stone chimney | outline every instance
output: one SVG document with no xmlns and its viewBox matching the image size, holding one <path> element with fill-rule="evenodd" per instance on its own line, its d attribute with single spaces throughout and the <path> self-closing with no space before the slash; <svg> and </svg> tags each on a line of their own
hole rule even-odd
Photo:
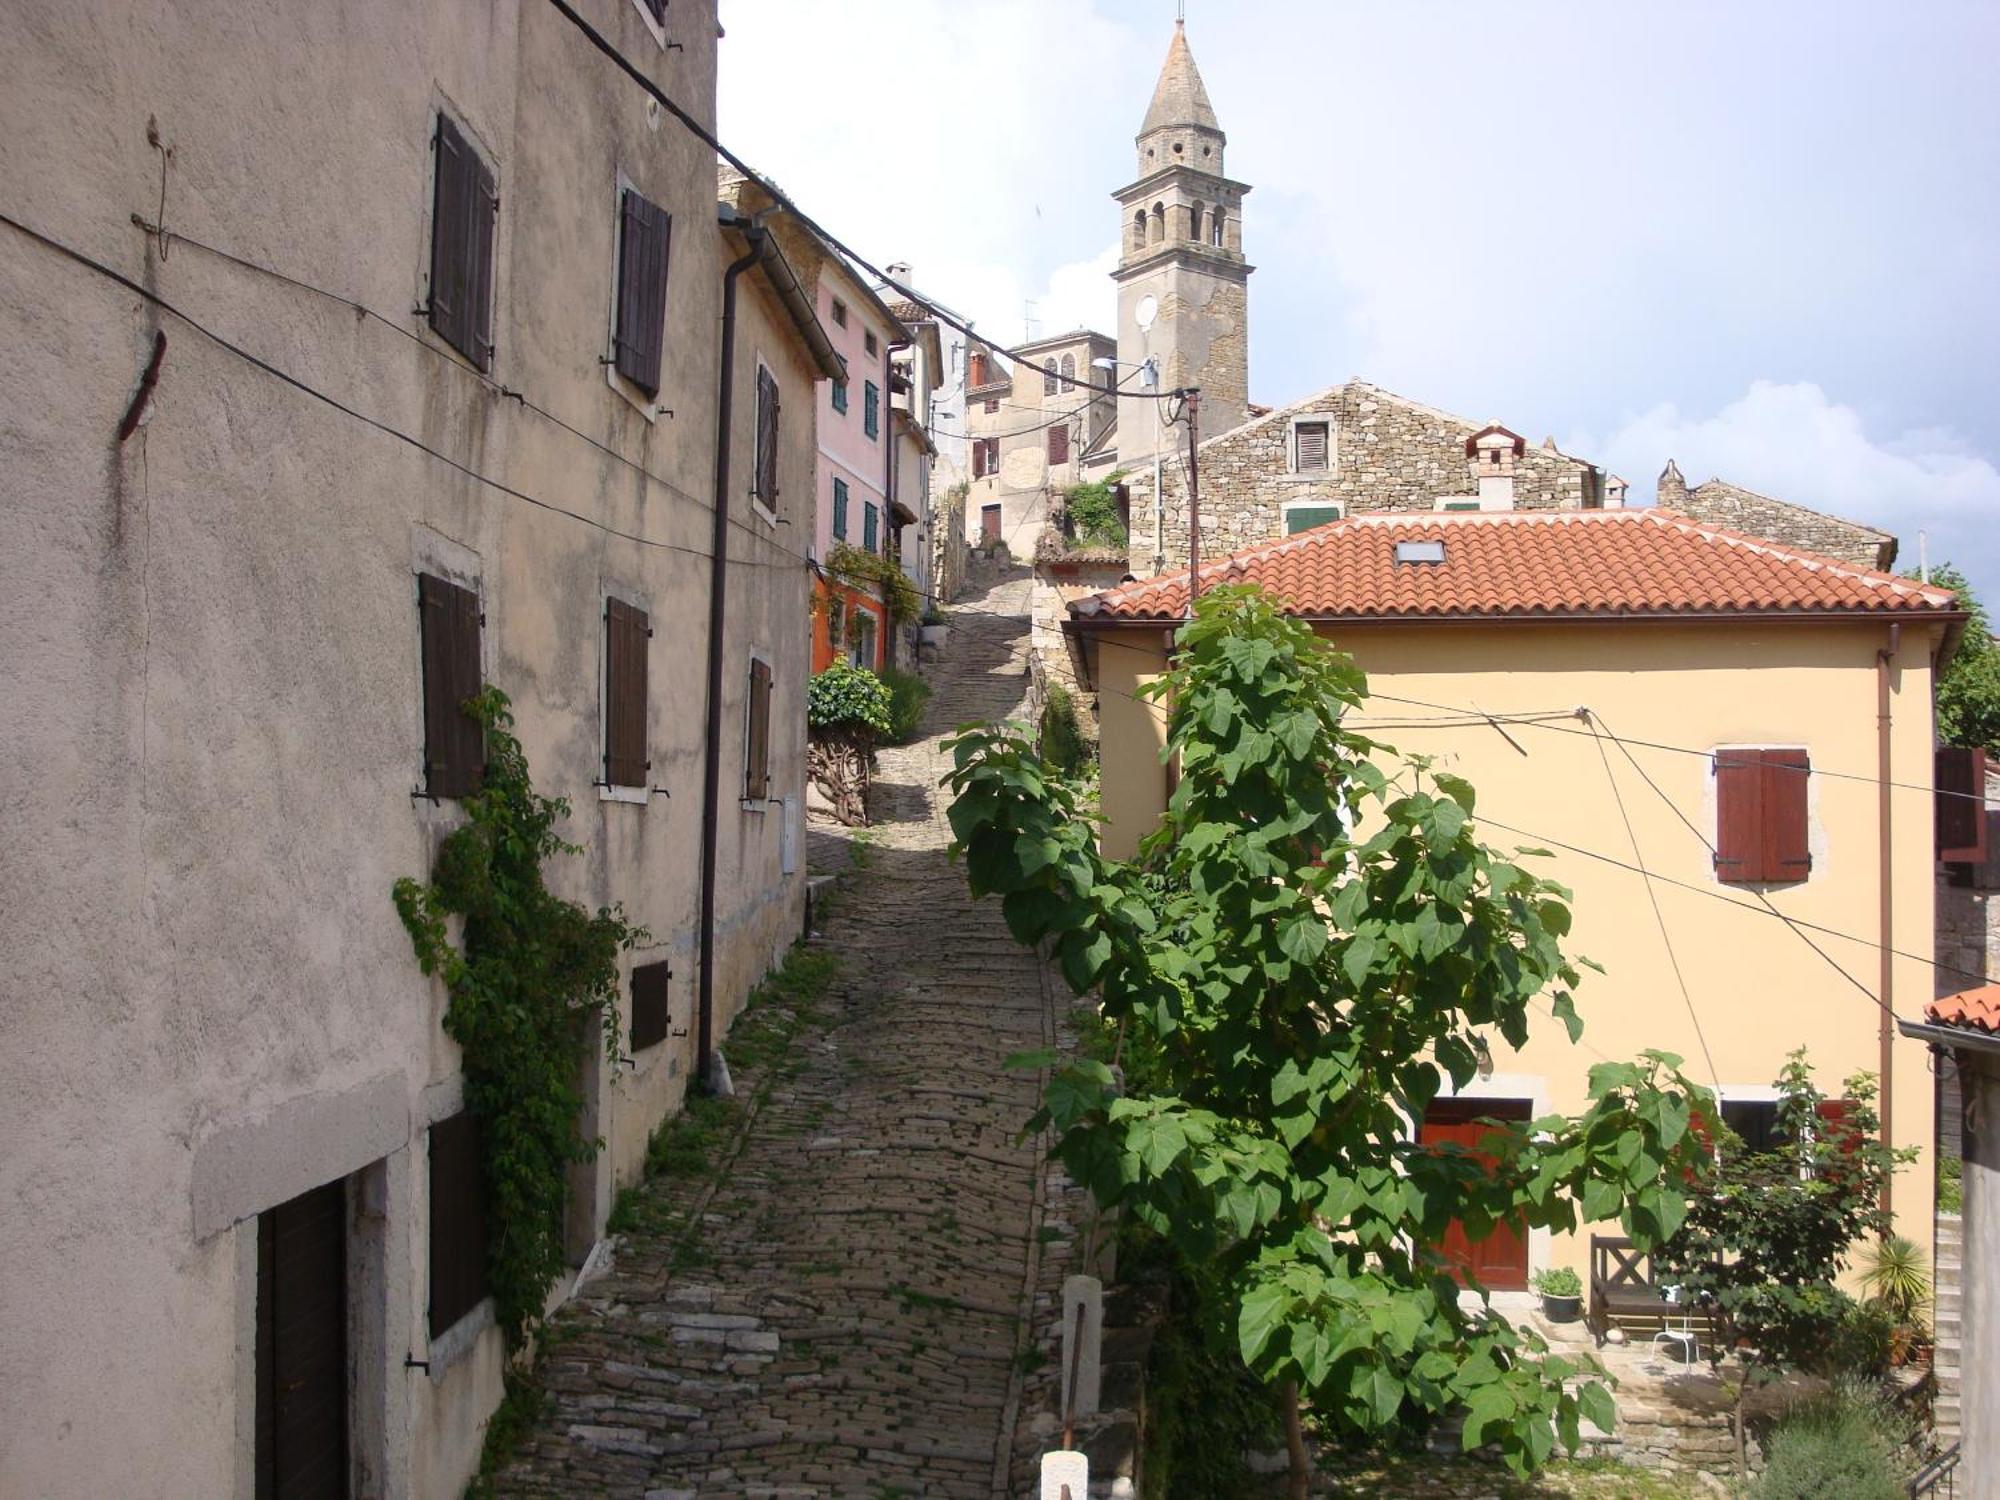
<svg viewBox="0 0 2000 1500">
<path fill-rule="evenodd" d="M 1605 509 L 1622 509 L 1626 507 L 1629 484 L 1621 477 L 1614 474 L 1608 477 L 1605 484 Z"/>
<path fill-rule="evenodd" d="M 1656 484 L 1656 504 L 1663 509 L 1682 510 L 1688 501 L 1689 490 L 1675 461 L 1669 459 Z"/>
<path fill-rule="evenodd" d="M 1514 509 L 1514 479 L 1517 459 L 1525 452 L 1525 440 L 1495 422 L 1490 424 L 1467 440 L 1465 449 L 1475 481 L 1481 511 L 1506 511 Z"/>
</svg>

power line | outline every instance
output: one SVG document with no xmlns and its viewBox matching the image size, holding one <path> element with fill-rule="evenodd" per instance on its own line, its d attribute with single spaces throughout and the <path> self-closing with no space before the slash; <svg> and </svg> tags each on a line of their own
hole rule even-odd
<svg viewBox="0 0 2000 1500">
<path fill-rule="evenodd" d="M 432 447 L 420 439 L 347 404 L 219 334 L 165 298 L 96 259 L 0 211 L 0 223 L 127 290 L 181 322 L 237 358 L 299 392 L 436 460 L 471 480 L 524 503 L 642 546 L 710 560 L 714 554 L 629 532 L 499 481 Z M 777 568 L 806 566 L 806 560 L 788 555 L 785 564 L 748 558 L 727 558 L 734 565 Z"/>
<path fill-rule="evenodd" d="M 885 286 L 927 309 L 936 320 L 1020 364 L 1033 365 L 1032 357 L 977 333 L 971 326 L 915 290 L 895 280 L 805 213 L 792 199 L 747 164 L 633 64 L 565 0 L 548 0 L 590 43 L 653 98 L 688 131 L 818 237 Z M 1115 396 L 1121 395 L 1163 400 L 1182 392 L 1124 392 L 1115 387 L 1069 378 L 1073 387 Z"/>
</svg>

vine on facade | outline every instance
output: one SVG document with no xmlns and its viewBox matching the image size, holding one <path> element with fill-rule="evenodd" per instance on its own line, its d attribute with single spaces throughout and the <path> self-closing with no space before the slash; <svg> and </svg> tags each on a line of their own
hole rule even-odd
<svg viewBox="0 0 2000 1500">
<path fill-rule="evenodd" d="M 832 548 L 827 565 L 829 572 L 849 583 L 877 583 L 883 587 L 885 600 L 891 619 L 899 624 L 914 620 L 922 614 L 922 603 L 915 586 L 896 560 L 887 556 L 854 547 L 844 542 L 836 542 Z"/>
<path fill-rule="evenodd" d="M 596 1025 L 609 1058 L 617 1055 L 618 954 L 648 939 L 617 905 L 592 911 L 551 894 L 544 883 L 544 860 L 583 851 L 556 833 L 570 804 L 536 793 L 505 694 L 490 685 L 464 706 L 485 728 L 486 758 L 483 785 L 462 802 L 468 821 L 444 839 L 429 884 L 406 877 L 396 881 L 392 894 L 424 974 L 443 976 L 449 995 L 443 1028 L 462 1047 L 466 1105 L 480 1121 L 490 1231 L 487 1252 L 490 1283 L 509 1348 L 520 1348 L 539 1321 L 548 1289 L 564 1271 L 563 1232 L 567 1168 L 594 1155 L 599 1143 L 580 1136 L 579 1047 Z M 461 942 L 454 946 L 446 921 L 463 918 Z"/>
</svg>

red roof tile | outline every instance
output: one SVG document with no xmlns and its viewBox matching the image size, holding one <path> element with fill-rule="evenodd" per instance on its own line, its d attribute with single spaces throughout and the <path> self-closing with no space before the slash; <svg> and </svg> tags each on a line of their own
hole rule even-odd
<svg viewBox="0 0 2000 1500">
<path fill-rule="evenodd" d="M 1988 983 L 1933 1002 L 1926 1006 L 1925 1014 L 1928 1020 L 1938 1024 L 1967 1027 L 1993 1033 L 2000 1033 L 2000 983 Z"/>
<path fill-rule="evenodd" d="M 1644 510 L 1364 515 L 1333 522 L 1202 566 L 1203 588 L 1226 583 L 1256 583 L 1282 598 L 1294 614 L 1327 619 L 1628 618 L 1768 613 L 1821 615 L 1956 612 L 1953 593 L 1699 523 L 1668 511 Z M 1186 614 L 1187 580 L 1185 570 L 1121 586 L 1075 602 L 1071 612 L 1083 620 L 1171 620 Z M 1399 542 L 1443 542 L 1443 562 L 1399 562 Z"/>
</svg>

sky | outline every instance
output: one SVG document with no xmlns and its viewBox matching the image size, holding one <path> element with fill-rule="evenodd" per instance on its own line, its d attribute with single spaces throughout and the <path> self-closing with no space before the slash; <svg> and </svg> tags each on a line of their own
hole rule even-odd
<svg viewBox="0 0 2000 1500">
<path fill-rule="evenodd" d="M 1896 532 L 1903 566 L 1954 560 L 1989 600 L 2000 604 L 2000 93 L 1992 83 L 2000 0 L 1621 0 L 1521 0 L 1504 8 L 1449 0 L 1187 0 L 1187 35 L 1228 140 L 1228 174 L 1253 186 L 1242 219 L 1251 277 L 1251 398 L 1277 405 L 1354 377 L 1606 464 L 1647 500 L 1668 457 L 1695 484 L 1712 476 Z M 1112 324 L 1119 213 L 1109 194 L 1136 175 L 1134 137 L 1172 32 L 1175 0 L 722 0 L 720 135 L 874 263 L 910 262 L 915 283 L 999 340 Z"/>
</svg>

